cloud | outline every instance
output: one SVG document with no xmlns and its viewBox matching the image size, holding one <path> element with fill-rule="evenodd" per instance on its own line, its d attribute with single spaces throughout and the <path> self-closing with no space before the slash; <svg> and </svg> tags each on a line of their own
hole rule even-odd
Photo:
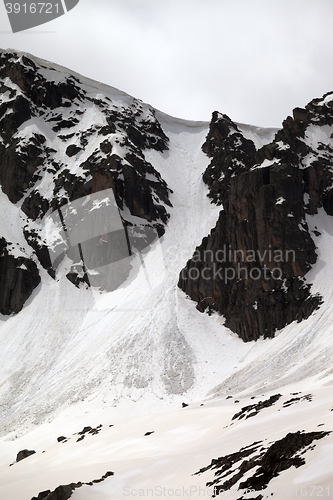
<svg viewBox="0 0 333 500">
<path fill-rule="evenodd" d="M 333 73 L 330 63 L 333 49 L 331 23 L 333 4 L 330 0 L 227 0 L 127 0 L 80 0 L 78 6 L 65 16 L 45 25 L 43 29 L 55 33 L 35 34 L 0 34 L 0 45 L 28 51 L 38 56 L 64 65 L 82 74 L 117 87 L 168 113 L 189 119 L 208 120 L 215 109 L 228 114 L 233 120 L 265 126 L 279 126 L 294 106 L 303 106 L 310 100 L 332 89 Z M 4 20 L 0 30 L 8 30 Z"/>
</svg>

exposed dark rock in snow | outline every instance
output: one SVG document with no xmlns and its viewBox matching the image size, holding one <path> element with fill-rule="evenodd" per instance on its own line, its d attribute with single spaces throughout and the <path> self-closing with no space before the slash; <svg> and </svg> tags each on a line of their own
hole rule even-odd
<svg viewBox="0 0 333 500">
<path fill-rule="evenodd" d="M 232 417 L 232 420 L 239 419 L 239 420 L 243 418 L 247 419 L 256 415 L 263 409 L 271 406 L 279 400 L 281 396 L 281 394 L 277 394 L 272 396 L 268 399 L 264 401 L 259 401 L 257 404 L 249 405 L 245 407 L 241 408 L 241 410 Z"/>
<path fill-rule="evenodd" d="M 266 487 L 272 478 L 278 476 L 281 471 L 286 470 L 292 466 L 299 467 L 305 464 L 305 459 L 301 457 L 298 453 L 308 448 L 316 440 L 321 439 L 330 434 L 329 432 L 316 432 L 302 433 L 299 431 L 295 433 L 290 433 L 280 440 L 277 441 L 271 445 L 259 461 L 260 466 L 252 477 L 248 478 L 246 481 L 239 484 L 240 489 L 253 489 L 257 491 Z"/>
<path fill-rule="evenodd" d="M 92 486 L 101 482 L 102 482 L 109 477 L 114 475 L 114 472 L 108 471 L 100 478 L 92 481 L 88 483 L 81 482 L 68 484 L 69 485 L 61 485 L 53 491 L 47 490 L 39 493 L 37 497 L 34 497 L 30 500 L 68 500 L 72 495 L 75 490 L 83 486 Z"/>
<path fill-rule="evenodd" d="M 17 130 L 14 130 L 12 136 L 8 138 L 8 126 L 4 117 L 0 122 L 0 126 L 2 137 L 5 143 L 0 144 L 0 156 L 1 160 L 0 177 L 0 182 L 4 192 L 13 203 L 17 203 L 22 198 L 25 191 L 41 178 L 37 175 L 38 169 L 43 163 L 46 156 L 42 146 L 45 139 L 41 134 L 33 135 L 28 139 L 21 139 L 14 137 Z M 21 118 L 24 123 L 30 117 L 25 115 Z M 11 116 L 15 112 L 13 103 L 12 112 L 8 115 Z"/>
<path fill-rule="evenodd" d="M 313 397 L 311 394 L 307 394 L 307 395 L 296 397 L 294 397 L 288 400 L 283 403 L 283 407 L 285 408 L 292 405 L 293 404 L 303 401 L 307 401 L 311 402 Z"/>
<path fill-rule="evenodd" d="M 60 436 L 57 438 L 57 442 L 66 442 L 67 440 L 68 439 L 64 436 Z"/>
<path fill-rule="evenodd" d="M 43 268 L 47 270 L 51 277 L 55 278 L 55 271 L 52 266 L 49 249 L 47 245 L 43 244 L 36 229 L 30 229 L 24 228 L 23 233 L 27 242 L 34 250 L 37 257 Z"/>
<path fill-rule="evenodd" d="M 52 492 L 49 490 L 44 491 L 40 493 L 37 497 L 34 497 L 30 500 L 67 500 L 72 496 L 73 492 L 76 488 L 80 487 L 82 485 L 79 483 L 72 483 L 74 484 L 66 485 L 62 485 L 58 487 Z"/>
<path fill-rule="evenodd" d="M 22 450 L 17 454 L 16 461 L 16 462 L 20 462 L 22 460 L 27 458 L 32 455 L 36 453 L 37 452 L 33 450 L 29 450 L 25 449 L 26 450 Z"/>
<path fill-rule="evenodd" d="M 21 311 L 22 307 L 33 291 L 39 284 L 41 280 L 39 274 L 37 266 L 33 261 L 23 256 L 15 257 L 10 254 L 10 250 L 6 241 L 4 238 L 0 238 L 0 285 L 1 289 L 0 300 L 0 312 L 5 315 Z"/>
<path fill-rule="evenodd" d="M 209 132 L 202 150 L 213 159 L 202 177 L 210 188 L 209 195 L 215 203 L 224 204 L 216 226 L 195 251 L 194 255 L 180 274 L 178 286 L 196 302 L 199 311 L 216 311 L 225 317 L 225 325 L 235 332 L 245 341 L 255 340 L 261 337 L 273 337 L 275 332 L 295 320 L 300 321 L 306 318 L 321 305 L 322 297 L 311 295 L 311 286 L 305 283 L 304 277 L 317 260 L 316 249 L 305 219 L 306 214 L 315 214 L 322 206 L 329 215 L 333 214 L 333 172 L 331 167 L 333 159 L 333 149 L 329 143 L 316 142 L 312 137 L 319 128 L 333 123 L 332 100 L 314 100 L 303 110 L 297 107 L 294 111 L 294 118 L 288 117 L 273 142 L 256 151 L 253 143 L 242 136 L 237 127 L 227 116 L 214 113 Z"/>
<path fill-rule="evenodd" d="M 206 483 L 206 487 L 214 488 L 214 496 L 218 496 L 231 489 L 235 492 L 235 484 L 240 494 L 248 492 L 257 492 L 266 489 L 269 483 L 273 478 L 278 476 L 281 472 L 288 469 L 293 466 L 300 467 L 306 463 L 304 458 L 299 456 L 309 450 L 313 450 L 314 446 L 309 446 L 315 441 L 321 439 L 330 434 L 330 432 L 309 432 L 307 433 L 298 431 L 294 433 L 289 433 L 283 438 L 273 443 L 266 449 L 262 442 L 256 442 L 246 447 L 242 448 L 237 452 L 212 460 L 210 465 L 199 470 L 196 474 L 201 474 L 209 470 L 214 471 L 215 480 Z M 246 481 L 241 481 L 252 469 L 256 469 L 252 476 L 247 477 Z M 241 500 L 241 496 L 236 500 Z"/>
<path fill-rule="evenodd" d="M 25 199 L 20 209 L 31 219 L 35 221 L 38 217 L 42 217 L 46 214 L 50 207 L 48 200 L 43 197 L 39 191 L 33 190 Z"/>
<path fill-rule="evenodd" d="M 66 152 L 67 156 L 71 157 L 74 156 L 81 151 L 82 151 L 82 147 L 78 146 L 74 144 L 73 145 L 69 145 L 66 150 Z"/>
<path fill-rule="evenodd" d="M 80 437 L 77 440 L 77 442 L 81 441 L 84 439 L 87 434 L 96 435 L 101 431 L 102 427 L 101 423 L 100 425 L 95 428 L 93 428 L 89 426 L 84 427 L 83 430 L 77 433 Z"/>
</svg>

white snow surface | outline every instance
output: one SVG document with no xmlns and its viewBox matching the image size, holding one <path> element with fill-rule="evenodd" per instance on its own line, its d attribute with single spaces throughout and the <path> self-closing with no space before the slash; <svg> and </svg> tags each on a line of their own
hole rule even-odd
<svg viewBox="0 0 333 500">
<path fill-rule="evenodd" d="M 216 224 L 220 208 L 210 204 L 201 176 L 210 161 L 200 149 L 210 128 L 208 123 L 183 121 L 156 111 L 156 115 L 171 142 L 167 152 L 146 151 L 146 158 L 162 176 L 172 190 L 169 222 L 161 242 L 147 258 L 149 285 L 143 272 L 129 279 L 115 292 L 105 294 L 99 303 L 93 291 L 75 288 L 66 278 L 67 264 L 65 259 L 55 281 L 41 268 L 42 285 L 37 288 L 19 315 L 0 318 L 0 498 L 6 500 L 29 500 L 40 492 L 73 482 L 89 482 L 112 470 L 115 475 L 102 482 L 75 490 L 72 500 L 119 499 L 135 496 L 193 498 L 212 497 L 205 484 L 214 478 L 211 470 L 199 475 L 192 475 L 215 459 L 261 440 L 267 445 L 291 432 L 325 430 L 333 430 L 332 394 L 333 374 L 333 311 L 333 267 L 330 260 L 333 241 L 333 220 L 322 211 L 307 219 L 310 229 L 320 231 L 320 236 L 313 236 L 318 248 L 318 261 L 306 277 L 314 292 L 323 295 L 324 304 L 305 321 L 291 324 L 271 339 L 245 343 L 223 325 L 223 317 L 198 313 L 193 303 L 177 287 L 179 273 L 202 240 Z M 333 448 L 333 434 L 315 443 L 315 449 L 306 451 L 306 465 L 284 471 L 271 482 L 263 498 L 271 498 L 271 494 L 286 498 L 310 496 L 311 491 L 329 499 L 332 494 L 333 465 L 330 458 Z M 20 211 L 0 191 L 0 201 L 3 218 L 0 229 L 7 240 L 19 242 L 17 249 L 23 256 L 31 254 L 23 236 Z M 277 393 L 283 394 L 279 401 L 252 418 L 232 421 L 232 416 L 241 408 Z M 248 138 L 255 137 L 257 146 L 270 141 L 276 131 L 238 125 Z M 103 423 L 102 431 L 77 443 L 77 434 L 85 425 L 96 426 Z M 97 88 L 125 104 L 132 98 L 95 82 Z M 289 407 L 282 406 L 294 393 L 314 395 L 312 401 L 303 400 Z M 10 467 L 19 451 L 26 448 L 37 450 L 34 455 Z M 66 443 L 57 443 L 56 438 L 61 435 L 69 437 Z M 225 496 L 235 497 L 235 489 Z M 183 401 L 190 406 L 181 408 Z"/>
</svg>

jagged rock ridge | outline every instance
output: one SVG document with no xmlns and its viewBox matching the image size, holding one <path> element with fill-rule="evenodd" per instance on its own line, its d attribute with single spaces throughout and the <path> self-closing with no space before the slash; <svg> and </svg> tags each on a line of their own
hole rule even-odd
<svg viewBox="0 0 333 500">
<path fill-rule="evenodd" d="M 303 109 L 294 109 L 294 118 L 288 117 L 272 142 L 257 151 L 252 141 L 246 139 L 229 117 L 215 112 L 203 150 L 212 159 L 202 178 L 209 187 L 209 195 L 216 204 L 224 204 L 216 226 L 204 240 L 180 274 L 178 286 L 196 301 L 199 311 L 216 311 L 225 317 L 225 325 L 238 334 L 244 341 L 255 340 L 261 337 L 273 337 L 275 332 L 295 320 L 300 321 L 310 315 L 322 302 L 321 296 L 311 294 L 311 286 L 305 282 L 305 275 L 317 260 L 316 247 L 306 221 L 306 215 L 314 215 L 322 206 L 329 215 L 333 214 L 332 200 L 333 122 L 333 93 L 328 93 L 321 99 L 315 99 Z"/>
</svg>

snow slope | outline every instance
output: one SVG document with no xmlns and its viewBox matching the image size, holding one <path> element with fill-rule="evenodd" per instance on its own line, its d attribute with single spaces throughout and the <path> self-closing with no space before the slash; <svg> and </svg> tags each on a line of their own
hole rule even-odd
<svg viewBox="0 0 333 500">
<path fill-rule="evenodd" d="M 191 476 L 215 458 L 258 440 L 283 437 L 288 431 L 298 430 L 301 417 L 303 430 L 312 431 L 322 422 L 327 429 L 332 428 L 331 399 L 332 374 L 328 368 L 332 359 L 331 324 L 331 271 L 328 265 L 332 240 L 331 219 L 324 213 L 309 218 L 309 225 L 320 228 L 321 236 L 317 237 L 320 258 L 308 277 L 314 288 L 324 296 L 325 304 L 305 322 L 290 325 L 274 339 L 245 344 L 235 335 L 222 326 L 223 318 L 201 314 L 175 285 L 179 271 L 213 225 L 220 211 L 209 202 L 201 176 L 208 160 L 200 150 L 207 131 L 207 124 L 176 121 L 160 114 L 159 118 L 171 142 L 169 152 L 150 152 L 147 158 L 164 177 L 173 191 L 170 224 L 161 244 L 163 256 L 156 274 L 165 277 L 153 290 L 142 296 L 134 311 L 127 306 L 115 306 L 112 310 L 98 309 L 89 290 L 73 289 L 62 274 L 57 283 L 43 275 L 45 286 L 19 315 L 3 321 L 1 328 L 1 368 L 6 377 L 0 389 L 13 397 L 2 416 L 1 499 L 29 499 L 40 491 L 75 481 L 90 481 L 101 476 L 108 470 L 115 470 L 115 476 L 94 487 L 86 486 L 74 492 L 73 499 L 123 498 L 153 488 L 156 497 L 164 486 L 176 495 L 184 486 L 195 499 L 201 497 L 210 474 Z M 280 416 L 274 406 L 255 419 L 229 426 L 236 408 L 273 391 L 288 395 L 299 391 L 315 393 L 316 403 L 300 403 L 297 408 L 285 409 Z M 307 467 L 312 471 L 312 483 L 301 469 L 290 479 L 292 486 L 310 487 L 314 480 L 316 486 L 328 487 L 332 471 L 323 458 L 333 445 L 331 437 L 319 443 Z M 67 443 L 55 443 L 57 435 L 77 432 L 86 425 L 96 425 L 103 422 L 104 432 L 77 444 L 75 436 Z M 20 448 L 37 448 L 37 454 L 8 469 Z M 287 483 L 276 478 L 271 486 L 277 491 Z M 225 399 L 229 394 L 242 399 L 236 404 Z M 183 401 L 191 404 L 189 408 L 179 409 Z M 325 467 L 315 466 L 314 455 Z M 36 301 L 41 314 L 36 317 Z M 151 436 L 143 436 L 148 431 L 155 431 Z"/>
<path fill-rule="evenodd" d="M 190 257 L 195 247 L 215 224 L 219 211 L 207 198 L 207 190 L 201 178 L 209 160 L 200 149 L 207 134 L 208 124 L 176 120 L 160 113 L 158 117 L 170 141 L 169 151 L 162 153 L 148 150 L 145 157 L 161 174 L 173 191 L 171 217 L 166 234 L 154 254 L 150 254 L 149 280 L 154 286 L 152 294 L 141 273 L 134 283 L 104 297 L 97 305 L 92 291 L 74 289 L 65 277 L 67 268 L 65 263 L 56 283 L 42 270 L 43 284 L 18 317 L 3 318 L 1 333 L 4 348 L 2 352 L 2 400 L 5 411 L 2 415 L 2 435 L 13 429 L 18 433 L 20 426 L 38 423 L 63 404 L 84 399 L 92 392 L 107 393 L 107 400 L 113 402 L 125 397 L 135 401 L 147 393 L 155 395 L 157 400 L 166 395 L 180 395 L 189 390 L 189 397 L 201 397 L 210 389 L 216 374 L 222 379 L 232 370 L 238 359 L 249 349 L 233 335 L 225 334 L 225 340 L 221 341 L 224 330 L 221 318 L 208 318 L 199 314 L 176 287 L 179 272 Z M 9 241 L 14 237 L 26 248 L 19 219 L 19 209 L 13 206 L 4 195 L 2 199 L 5 210 L 14 212 L 7 220 L 18 219 L 18 223 L 11 227 L 20 234 L 6 234 Z M 220 360 L 227 351 L 229 362 L 222 367 Z M 28 402 L 22 412 L 21 400 Z"/>
<path fill-rule="evenodd" d="M 165 395 L 179 395 L 189 390 L 192 397 L 203 396 L 212 385 L 208 381 L 212 373 L 211 343 L 216 354 L 213 372 L 224 374 L 230 369 L 219 365 L 226 346 L 220 343 L 221 319 L 208 318 L 196 313 L 201 326 L 189 332 L 186 326 L 194 304 L 187 302 L 176 286 L 179 271 L 191 255 L 194 248 L 214 225 L 219 209 L 210 205 L 201 176 L 208 162 L 201 149 L 207 130 L 207 124 L 173 122 L 165 117 L 164 127 L 171 140 L 170 151 L 163 153 L 149 152 L 148 158 L 163 175 L 173 191 L 171 218 L 167 232 L 161 244 L 164 259 L 159 259 L 160 269 L 154 268 L 156 275 L 165 277 L 150 293 L 135 295 L 135 308 L 127 296 L 134 284 L 122 290 L 123 300 L 107 305 L 108 309 L 96 307 L 91 291 L 73 288 L 65 277 L 65 269 L 55 282 L 44 272 L 42 277 L 43 285 L 20 314 L 3 320 L 1 334 L 3 347 L 1 354 L 3 404 L 6 410 L 2 415 L 2 434 L 15 429 L 18 433 L 21 426 L 39 423 L 50 413 L 71 401 L 83 400 L 91 393 L 105 396 L 109 404 L 125 398 L 136 401 L 146 393 L 158 400 Z M 236 337 L 226 334 L 226 341 L 234 351 L 236 361 L 244 350 L 249 350 Z M 196 334 L 198 330 L 207 332 L 207 348 L 204 353 Z M 4 198 L 4 205 L 13 210 L 12 205 Z M 21 401 L 27 401 L 26 408 L 22 410 Z"/>
</svg>

